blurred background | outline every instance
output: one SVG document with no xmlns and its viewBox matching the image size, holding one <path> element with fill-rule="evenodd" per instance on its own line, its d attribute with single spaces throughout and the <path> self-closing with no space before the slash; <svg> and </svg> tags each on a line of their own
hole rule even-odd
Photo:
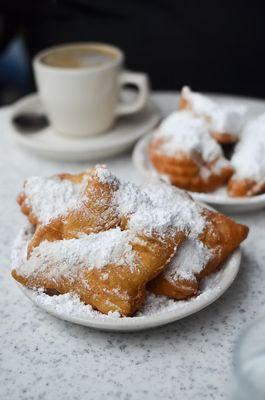
<svg viewBox="0 0 265 400">
<path fill-rule="evenodd" d="M 261 97 L 265 97 L 265 56 L 264 51 L 265 27 L 264 20 L 265 2 L 256 0 L 248 1 L 207 0 L 202 2 L 187 0 L 183 1 L 171 0 L 48 0 L 40 1 L 27 0 L 13 1 L 0 0 L 0 105 L 7 104 L 35 89 L 31 69 L 31 59 L 41 49 L 57 44 L 76 41 L 98 41 L 110 43 L 122 48 L 126 54 L 126 68 L 149 73 L 153 90 L 178 90 L 182 85 L 187 84 L 197 91 L 220 92 Z"/>
</svg>

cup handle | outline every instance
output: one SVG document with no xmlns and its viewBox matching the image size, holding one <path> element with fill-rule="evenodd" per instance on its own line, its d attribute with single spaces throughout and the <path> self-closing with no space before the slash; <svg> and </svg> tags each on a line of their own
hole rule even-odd
<svg viewBox="0 0 265 400">
<path fill-rule="evenodd" d="M 124 71 L 120 74 L 119 81 L 121 89 L 123 85 L 130 84 L 134 85 L 138 90 L 138 94 L 135 100 L 129 104 L 123 103 L 118 104 L 115 113 L 118 116 L 132 114 L 142 109 L 145 105 L 147 101 L 149 92 L 149 88 L 148 79 L 147 75 L 141 73 L 137 73 Z"/>
</svg>

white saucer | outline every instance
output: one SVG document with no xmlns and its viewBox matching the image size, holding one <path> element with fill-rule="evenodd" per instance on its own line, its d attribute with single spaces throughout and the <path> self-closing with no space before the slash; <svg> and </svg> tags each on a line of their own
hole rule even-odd
<svg viewBox="0 0 265 400">
<path fill-rule="evenodd" d="M 182 301 L 177 301 L 160 296 L 149 295 L 149 300 L 155 301 L 156 307 L 152 306 L 152 312 L 150 312 L 150 303 L 143 306 L 142 311 L 137 313 L 136 316 L 123 318 L 105 315 L 94 310 L 91 312 L 92 307 L 83 305 L 80 311 L 80 304 L 75 304 L 67 305 L 65 301 L 65 295 L 54 296 L 52 297 L 27 288 L 19 284 L 18 285 L 24 294 L 35 304 L 39 307 L 55 317 L 81 325 L 102 330 L 117 331 L 134 331 L 147 329 L 161 326 L 180 319 L 197 312 L 209 305 L 219 298 L 230 286 L 233 282 L 239 270 L 241 259 L 241 251 L 238 247 L 224 264 L 221 270 L 202 281 L 201 294 L 191 299 Z M 21 232 L 15 246 L 15 255 L 13 252 L 13 264 L 15 264 L 14 260 L 18 260 L 23 256 L 27 242 L 21 242 L 23 234 Z M 60 307 L 58 307 L 58 297 L 60 302 Z M 88 312 L 84 309 L 88 307 Z"/>
<path fill-rule="evenodd" d="M 44 113 L 44 109 L 38 94 L 31 94 L 18 101 L 10 109 L 8 128 L 13 137 L 18 144 L 31 151 L 39 155 L 57 160 L 74 161 L 94 160 L 111 156 L 118 154 L 129 148 L 142 136 L 147 132 L 154 128 L 160 119 L 160 110 L 150 99 L 145 109 L 138 113 L 133 115 L 119 118 L 111 129 L 107 132 L 93 137 L 81 138 L 70 138 L 56 133 L 50 126 L 34 133 L 26 134 L 19 130 L 12 122 L 13 117 L 21 113 L 29 112 Z"/>
<path fill-rule="evenodd" d="M 201 202 L 204 202 L 213 205 L 220 210 L 224 212 L 245 212 L 260 209 L 265 207 L 265 194 L 263 194 L 251 197 L 237 198 L 232 198 L 227 195 L 225 188 L 222 188 L 212 193 L 205 193 L 189 192 L 193 198 Z M 167 177 L 158 173 L 150 162 L 147 151 L 153 132 L 152 132 L 137 142 L 133 152 L 133 162 L 135 166 L 142 175 L 149 179 L 161 179 L 168 182 Z"/>
</svg>

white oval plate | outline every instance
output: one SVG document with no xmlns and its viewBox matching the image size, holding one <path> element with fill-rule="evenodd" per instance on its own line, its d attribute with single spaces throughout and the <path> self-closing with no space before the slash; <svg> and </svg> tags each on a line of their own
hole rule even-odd
<svg viewBox="0 0 265 400">
<path fill-rule="evenodd" d="M 192 197 L 196 200 L 213 205 L 220 210 L 224 212 L 245 212 L 260 209 L 265 207 L 265 194 L 263 194 L 251 197 L 237 198 L 231 198 L 226 194 L 225 187 L 212 193 L 205 193 L 189 192 Z M 164 175 L 158 173 L 150 162 L 147 152 L 148 148 L 153 132 L 139 140 L 134 149 L 132 158 L 135 166 L 142 175 L 150 179 L 161 179 L 168 182 L 168 178 Z"/>
<path fill-rule="evenodd" d="M 220 297 L 230 286 L 233 282 L 239 270 L 241 259 L 241 251 L 239 247 L 230 256 L 219 271 L 213 274 L 202 281 L 201 288 L 201 294 L 188 300 L 178 301 L 161 296 L 149 295 L 145 304 L 139 312 L 135 316 L 122 318 L 104 315 L 94 310 L 89 306 L 82 305 L 81 311 L 78 305 L 65 306 L 64 297 L 70 295 L 49 296 L 27 288 L 19 284 L 18 285 L 24 294 L 36 305 L 50 314 L 60 319 L 92 328 L 113 331 L 135 331 L 158 327 L 183 318 L 195 313 L 208 306 Z M 13 260 L 18 260 L 26 254 L 25 248 L 27 244 L 24 240 L 23 246 L 18 245 L 22 234 L 20 234 L 15 247 L 15 255 L 13 252 Z M 57 308 L 59 296 L 61 299 L 61 306 Z M 150 304 L 152 304 L 152 314 L 150 311 Z M 44 296 L 45 301 L 41 300 Z M 85 310 L 86 306 L 88 311 Z"/>
<path fill-rule="evenodd" d="M 26 134 L 19 130 L 12 122 L 12 118 L 21 113 L 30 112 L 44 114 L 44 109 L 38 94 L 31 94 L 20 100 L 10 107 L 8 116 L 7 127 L 16 142 L 23 147 L 39 155 L 52 159 L 68 161 L 81 161 L 90 160 L 90 161 L 115 155 L 120 153 L 131 147 L 139 138 L 156 126 L 160 118 L 160 112 L 157 106 L 150 100 L 145 108 L 138 113 L 117 119 L 115 125 L 107 132 L 99 135 L 82 138 L 67 137 L 56 133 L 51 126 L 35 132 Z"/>
</svg>

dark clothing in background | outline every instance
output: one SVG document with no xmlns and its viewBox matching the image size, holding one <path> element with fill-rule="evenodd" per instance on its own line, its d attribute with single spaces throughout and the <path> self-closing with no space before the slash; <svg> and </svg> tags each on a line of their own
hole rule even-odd
<svg viewBox="0 0 265 400">
<path fill-rule="evenodd" d="M 105 0 L 20 1 L 18 6 L 10 0 L 6 5 L 0 5 L 0 12 L 16 15 L 23 29 L 28 49 L 32 56 L 41 49 L 59 43 L 78 41 L 101 41 L 111 43 L 122 48 L 126 54 L 126 67 L 132 70 L 146 71 L 150 75 L 153 89 L 176 90 L 186 83 L 196 90 L 244 94 L 265 97 L 265 1 L 239 1 L 213 0 L 209 1 L 139 0 L 119 0 L 115 1 Z"/>
</svg>

